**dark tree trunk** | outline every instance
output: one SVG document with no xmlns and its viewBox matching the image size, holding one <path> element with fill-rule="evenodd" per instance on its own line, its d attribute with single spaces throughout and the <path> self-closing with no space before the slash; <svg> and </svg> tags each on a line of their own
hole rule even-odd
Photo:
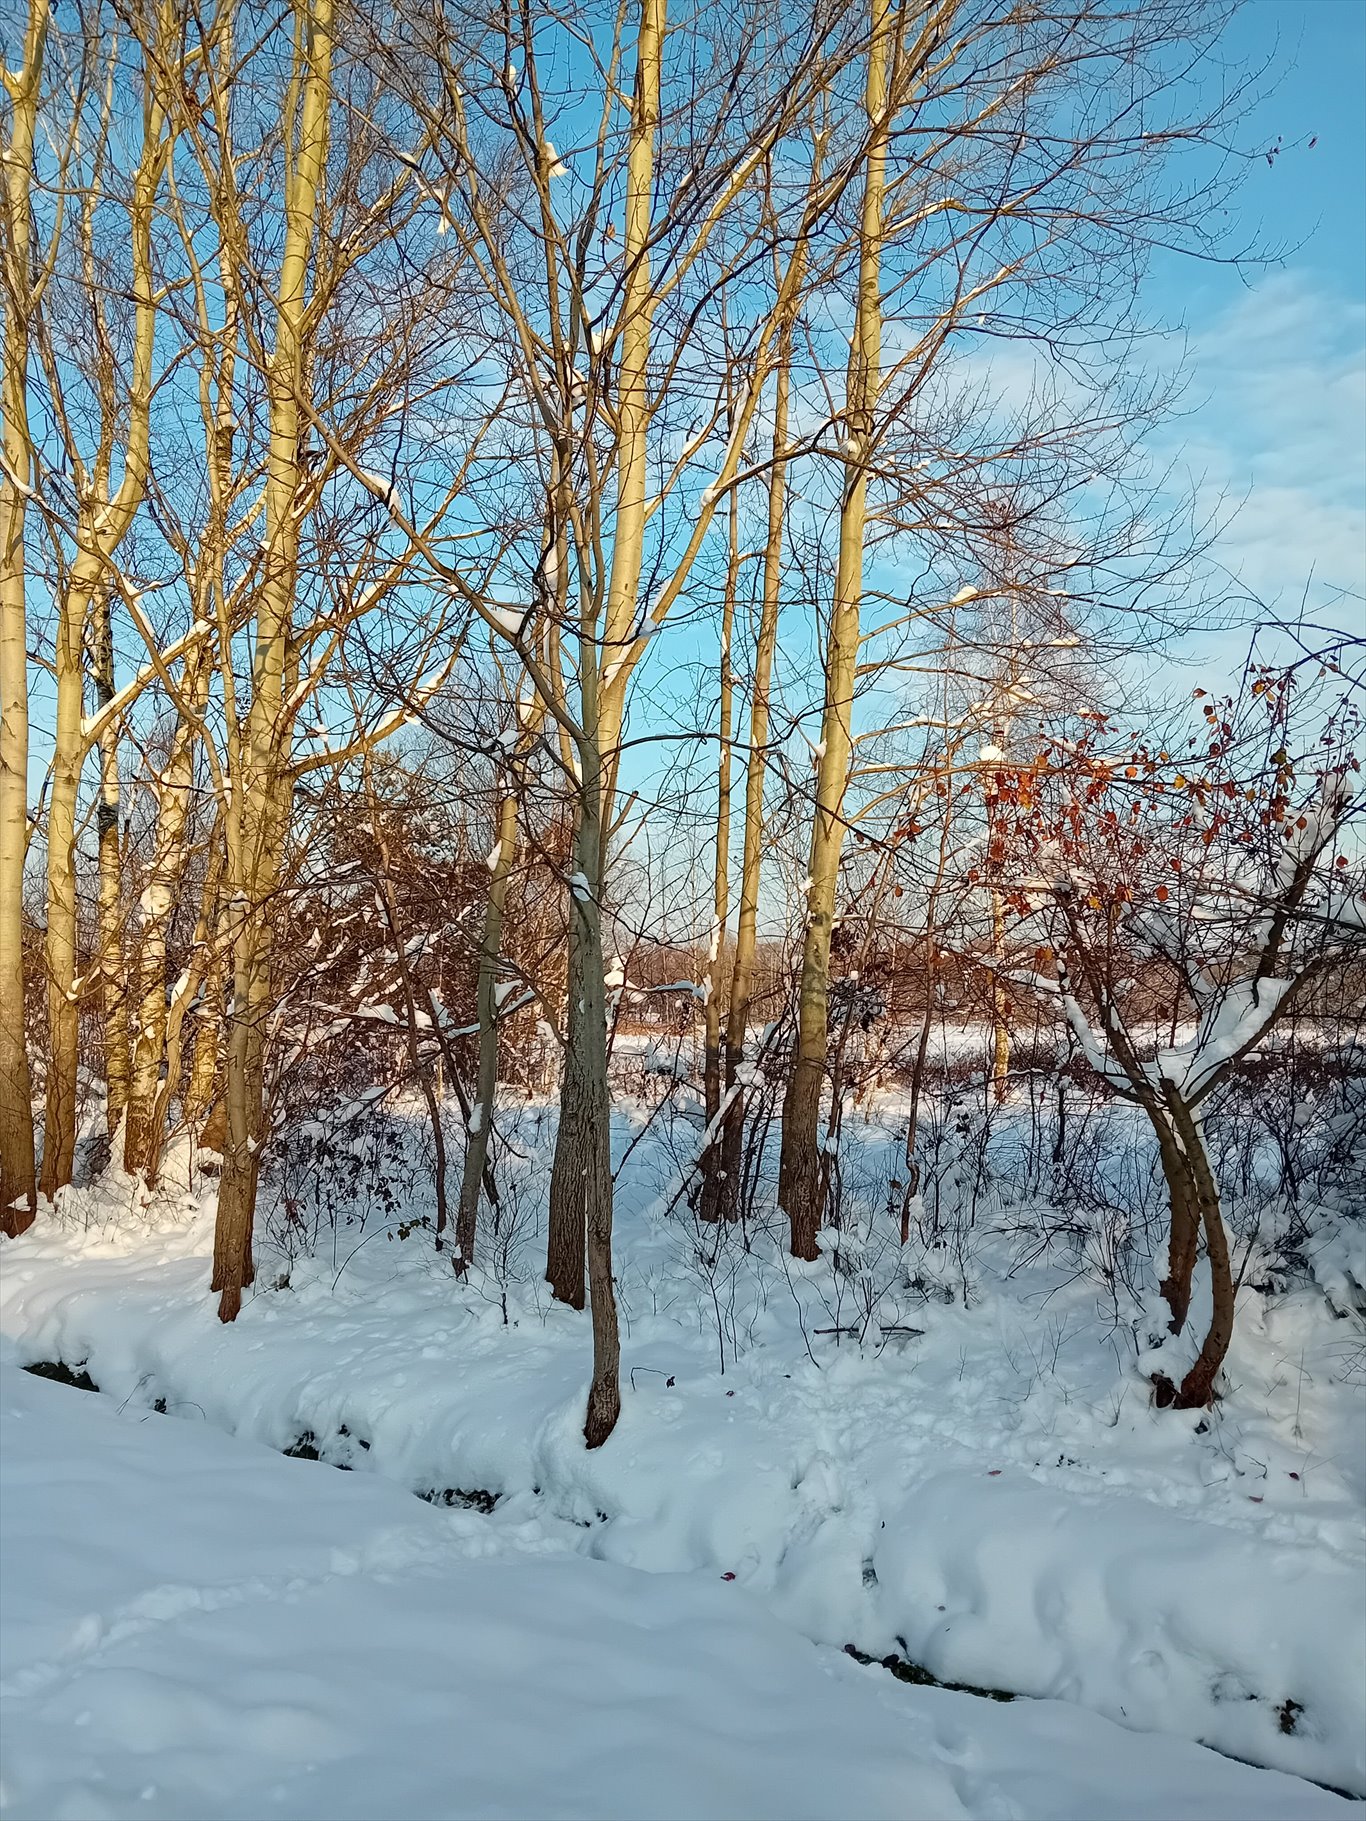
<svg viewBox="0 0 1366 1821">
<path fill-rule="evenodd" d="M 570 903 L 570 1036 L 551 1188 L 551 1248 L 547 1273 L 557 1296 L 562 1295 L 554 1273 L 560 1270 L 565 1299 L 582 1308 L 585 1253 L 593 1335 L 593 1368 L 583 1431 L 590 1449 L 604 1444 L 620 1415 L 619 1336 L 612 1267 L 613 1184 L 611 1167 L 605 973 L 601 930 L 602 848 L 601 781 L 590 749 L 584 753 L 584 788 L 575 843 L 577 867 Z"/>
<path fill-rule="evenodd" d="M 584 1067 L 583 959 L 577 921 L 571 910 L 567 991 L 567 1037 L 550 1192 L 546 1278 L 556 1299 L 580 1310 L 585 1306 L 586 1222 L 586 1185 L 591 1162 L 591 1142 Z"/>
<path fill-rule="evenodd" d="M 1201 1220 L 1198 1190 L 1189 1152 L 1178 1134 L 1150 1112 L 1158 1140 L 1160 1158 L 1168 1191 L 1170 1214 L 1167 1274 L 1158 1287 L 1170 1310 L 1169 1331 L 1174 1335 L 1181 1333 L 1188 1317 Z M 1168 1088 L 1168 1100 L 1172 1103 L 1175 1091 Z M 1173 1106 L 1173 1125 L 1177 1123 Z M 1190 1121 L 1191 1134 L 1196 1131 Z"/>
<path fill-rule="evenodd" d="M 1212 1309 L 1210 1326 L 1200 1352 L 1178 1390 L 1175 1402 L 1177 1408 L 1205 1408 L 1213 1401 L 1215 1380 L 1228 1351 L 1233 1331 L 1235 1289 L 1226 1231 L 1222 1218 L 1217 1190 L 1197 1127 L 1190 1121 L 1189 1152 L 1204 1234 L 1212 1288 Z"/>
<path fill-rule="evenodd" d="M 817 1240 L 822 1214 L 823 1175 L 818 1139 L 819 1111 L 824 1071 L 819 1062 L 800 1054 L 794 1061 L 783 1102 L 779 1184 L 779 1201 L 790 1222 L 790 1252 L 793 1257 L 813 1262 L 819 1255 Z"/>
</svg>

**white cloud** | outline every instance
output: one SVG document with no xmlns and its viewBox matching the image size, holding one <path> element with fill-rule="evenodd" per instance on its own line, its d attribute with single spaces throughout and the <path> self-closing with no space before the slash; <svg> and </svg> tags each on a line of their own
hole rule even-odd
<svg viewBox="0 0 1366 1821">
<path fill-rule="evenodd" d="M 1268 277 L 1188 339 L 1191 415 L 1170 427 L 1159 442 L 1205 512 L 1229 518 L 1212 555 L 1242 587 L 1284 615 L 1305 601 L 1311 612 L 1359 629 L 1366 584 L 1366 306 L 1315 286 L 1308 273 L 1289 271 Z"/>
</svg>

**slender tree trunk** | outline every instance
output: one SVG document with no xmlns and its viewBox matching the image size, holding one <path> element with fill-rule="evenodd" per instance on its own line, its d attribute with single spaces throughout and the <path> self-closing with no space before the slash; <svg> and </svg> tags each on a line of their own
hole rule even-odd
<svg viewBox="0 0 1366 1821">
<path fill-rule="evenodd" d="M 463 1274 L 474 1261 L 480 1196 L 485 1173 L 498 1079 L 499 1039 L 498 972 L 502 950 L 502 932 L 507 889 L 517 838 L 517 797 L 509 786 L 500 801 L 488 896 L 481 939 L 477 991 L 477 1013 L 479 1025 L 477 1078 L 473 1110 L 468 1126 L 456 1226 L 456 1268 Z"/>
<path fill-rule="evenodd" d="M 195 1133 L 198 1149 L 222 1153 L 226 1140 L 226 1104 L 223 1097 L 224 1053 L 224 979 L 221 959 L 211 964 L 203 986 L 200 1004 L 196 1011 L 186 1103 L 186 1123 Z"/>
<path fill-rule="evenodd" d="M 571 893 L 571 947 L 578 947 L 580 1095 L 584 1116 L 579 1138 L 585 1166 L 584 1190 L 588 1280 L 593 1334 L 593 1366 L 584 1433 L 590 1449 L 605 1443 L 620 1414 L 618 1327 L 612 1266 L 613 1188 L 610 1155 L 610 1095 L 607 1067 L 606 993 L 601 914 L 628 673 L 623 662 L 633 643 L 639 596 L 646 514 L 647 438 L 650 408 L 647 372 L 655 303 L 649 261 L 649 238 L 666 14 L 665 0 L 641 0 L 628 162 L 624 245 L 626 279 L 616 405 L 618 421 L 618 492 L 605 627 L 605 652 L 615 680 L 605 690 L 595 623 L 580 651 L 585 739 L 579 748 L 582 800 L 576 833 L 579 879 L 588 885 Z"/>
<path fill-rule="evenodd" d="M 98 971 L 104 1041 L 104 1067 L 107 1127 L 111 1140 L 116 1134 L 127 1105 L 130 1069 L 127 991 L 123 962 L 122 857 L 120 822 L 119 727 L 111 720 L 99 735 L 99 796 L 96 808 L 98 887 L 97 919 Z M 91 670 L 96 711 L 106 709 L 115 693 L 111 591 L 106 585 L 98 591 L 91 613 Z"/>
<path fill-rule="evenodd" d="M 77 1107 L 79 994 L 75 832 L 78 795 L 86 747 L 83 732 L 84 698 L 84 642 L 88 609 L 96 583 L 89 558 L 82 553 L 59 598 L 55 661 L 56 701 L 46 849 L 46 916 L 45 953 L 48 1013 L 48 1053 L 41 1193 L 50 1199 L 73 1178 Z M 88 525 L 82 533 L 82 542 L 94 535 Z"/>
<path fill-rule="evenodd" d="M 216 952 L 216 925 L 223 864 L 222 846 L 215 828 L 192 943 L 189 963 L 171 998 L 166 1017 L 165 1061 L 151 1116 L 151 1147 L 143 1170 L 148 1184 L 154 1184 L 158 1177 L 172 1099 L 181 1081 L 183 1062 L 183 1032 L 185 1016 L 191 1005 L 205 994 L 210 975 L 218 982 L 218 997 L 221 1003 L 221 963 Z M 198 1117 L 191 1112 L 192 1077 L 182 1102 L 182 1123 L 192 1131 Z M 212 1062 L 217 1061 L 217 1027 L 215 1023 Z M 213 1079 L 211 1074 L 206 1093 L 212 1095 Z"/>
<path fill-rule="evenodd" d="M 708 970 L 705 981 L 704 1096 L 707 1131 L 714 1131 L 726 1086 L 722 1039 L 721 969 L 729 910 L 733 666 L 731 653 L 740 556 L 737 490 L 731 490 L 728 519 L 728 557 L 723 599 L 720 650 L 718 792 L 713 864 L 713 911 Z M 703 1174 L 700 1213 L 704 1220 L 717 1221 L 725 1210 L 725 1161 L 719 1131 L 702 1157 Z"/>
<path fill-rule="evenodd" d="M 222 935 L 223 909 L 219 901 L 225 856 L 220 845 L 224 834 L 220 826 L 214 838 L 217 849 L 212 895 L 206 886 L 203 913 L 207 946 L 203 974 L 196 997 L 189 1069 L 182 1109 L 185 1126 L 195 1134 L 201 1148 L 222 1148 L 207 1144 L 206 1116 L 215 1104 L 222 1105 L 220 1090 L 220 1066 L 224 1021 L 224 951 Z"/>
<path fill-rule="evenodd" d="M 859 645 L 867 485 L 874 440 L 874 416 L 880 385 L 881 337 L 880 263 L 888 122 L 886 114 L 894 13 L 891 0 L 872 0 L 864 110 L 870 126 L 861 226 L 861 253 L 855 329 L 850 351 L 845 408 L 846 475 L 841 505 L 837 571 L 825 660 L 825 694 L 806 896 L 807 910 L 798 996 L 797 1029 L 783 1109 L 778 1198 L 790 1221 L 790 1251 L 796 1258 L 815 1260 L 822 1212 L 822 1174 L 819 1135 L 820 1106 L 826 1059 L 830 950 L 844 830 L 843 809 L 852 752 L 852 711 Z"/>
<path fill-rule="evenodd" d="M 560 1073 L 558 1117 L 548 1200 L 547 1277 L 554 1298 L 582 1311 L 586 1302 L 586 1211 L 585 1186 L 591 1163 L 591 1119 L 590 1090 L 584 1066 L 585 958 L 583 935 L 571 891 L 568 912 L 563 1004 L 565 1041 Z M 571 865 L 578 867 L 587 788 L 580 763 L 570 848 Z M 596 660 L 588 633 L 579 642 L 586 670 L 580 686 L 584 707 L 596 700 Z M 566 736 L 562 741 L 562 757 L 572 775 L 573 754 Z M 560 586 L 566 584 L 562 564 Z"/>
<path fill-rule="evenodd" d="M 90 743 L 84 727 L 85 642 L 94 602 L 109 589 L 113 560 L 145 496 L 150 464 L 150 416 L 158 303 L 152 264 L 152 222 L 168 150 L 158 67 L 161 43 L 144 59 L 142 138 L 129 201 L 130 296 L 135 310 L 126 409 L 116 399 L 118 377 L 102 369 L 99 450 L 90 469 L 76 459 L 80 505 L 74 535 L 77 550 L 59 600 L 56 645 L 56 714 L 47 846 L 47 960 L 50 1047 L 41 1187 L 49 1196 L 70 1181 L 74 1159 L 79 1028 L 79 984 L 77 976 L 76 811 L 81 778 Z M 86 264 L 95 268 L 89 213 L 81 219 Z M 116 492 L 109 478 L 114 444 L 122 445 L 122 472 Z M 169 8 L 164 8 L 158 29 L 169 29 Z"/>
<path fill-rule="evenodd" d="M 224 1074 L 226 1137 L 216 1219 L 212 1288 L 220 1291 L 219 1319 L 228 1323 L 240 1312 L 241 1292 L 254 1282 L 253 1229 L 261 1158 L 270 1131 L 266 1095 L 266 1036 L 274 1002 L 275 897 L 281 880 L 285 834 L 292 791 L 281 678 L 258 664 L 251 714 L 259 739 L 249 758 L 254 787 L 247 790 L 235 843 L 228 842 L 229 895 L 237 910 L 232 926 L 233 983 Z"/>
<path fill-rule="evenodd" d="M 202 975 L 197 984 L 190 1062 L 181 1119 L 201 1150 L 223 1152 L 227 1135 L 223 1058 L 226 908 L 222 898 L 234 814 L 220 805 L 213 832 L 200 918 L 205 940 Z M 215 357 L 205 360 L 201 376 L 201 411 L 204 428 L 209 507 L 205 538 L 197 574 L 199 589 L 197 616 L 218 627 L 220 648 L 231 645 L 233 630 L 225 579 L 225 558 L 229 542 L 228 515 L 233 482 L 233 451 L 237 424 L 234 395 L 240 313 L 236 276 L 230 260 L 224 267 L 224 305 L 221 335 Z M 226 28 L 219 39 L 219 54 L 226 66 L 232 61 L 230 39 Z M 235 717 L 235 695 L 226 690 L 231 719 Z M 211 681 L 206 673 L 202 684 L 207 695 Z"/>
<path fill-rule="evenodd" d="M 899 1234 L 900 1244 L 904 1247 L 909 1241 L 912 1208 L 919 1193 L 921 1171 L 917 1153 L 918 1139 L 918 1117 L 922 1097 L 930 1034 L 932 1025 L 934 964 L 931 958 L 927 965 L 927 999 L 913 1063 L 909 1097 L 910 1101 L 904 1151 L 905 1182 L 903 1187 Z M 933 936 L 926 943 L 932 957 Z"/>
<path fill-rule="evenodd" d="M 233 981 L 224 1074 L 224 1097 L 227 1131 L 217 1210 L 212 1288 L 220 1292 L 219 1319 L 231 1322 L 240 1310 L 241 1293 L 254 1279 L 252 1240 L 261 1154 L 267 1135 L 265 1095 L 265 1036 L 273 1001 L 273 902 L 280 878 L 285 819 L 279 808 L 280 793 L 289 789 L 285 751 L 281 748 L 282 688 L 259 664 L 250 716 L 256 730 L 246 767 L 249 777 L 237 826 L 229 838 L 228 867 L 229 896 L 236 910 L 232 918 Z"/>
<path fill-rule="evenodd" d="M 1000 890 L 993 887 L 991 891 L 992 951 L 998 966 L 992 977 L 993 1036 L 991 1083 L 993 1101 L 998 1105 L 1002 1105 L 1008 1096 L 1010 1063 L 1009 995 L 999 973 L 999 966 L 1004 963 L 1005 932 L 1004 900 Z"/>
<path fill-rule="evenodd" d="M 755 645 L 755 664 L 750 717 L 740 889 L 726 1036 L 726 1086 L 733 1089 L 744 1061 L 757 939 L 758 906 L 762 864 L 764 791 L 768 756 L 771 680 L 780 606 L 787 461 L 786 457 L 792 348 L 792 321 L 789 314 L 780 326 L 776 363 L 773 429 L 760 616 Z M 738 1093 L 727 1110 L 721 1140 L 722 1210 L 728 1219 L 736 1217 L 745 1128 L 745 1095 Z"/>
<path fill-rule="evenodd" d="M 623 298 L 616 386 L 616 495 L 601 666 L 600 700 L 594 703 L 596 739 L 604 771 L 604 838 L 610 831 L 610 811 L 615 789 L 627 674 L 626 661 L 636 636 L 647 505 L 649 396 L 648 366 L 655 304 L 649 254 L 656 137 L 659 129 L 661 60 L 666 23 L 666 0 L 640 0 L 623 233 Z"/>
<path fill-rule="evenodd" d="M 305 393 L 309 360 L 306 338 L 309 272 L 326 172 L 331 100 L 332 0 L 295 0 L 291 106 L 297 108 L 298 134 L 285 177 L 286 228 L 275 317 L 275 344 L 267 372 L 270 436 L 266 489 L 263 570 L 258 599 L 251 701 L 244 740 L 236 740 L 237 767 L 228 837 L 229 898 L 236 907 L 234 990 L 224 1078 L 228 1129 L 216 1224 L 213 1287 L 220 1291 L 219 1319 L 231 1322 L 240 1311 L 241 1291 L 253 1281 L 252 1239 L 261 1150 L 266 1136 L 265 1029 L 272 1002 L 273 899 L 279 883 L 291 793 L 292 718 L 288 705 L 298 553 L 297 497 L 303 482 L 299 400 Z"/>
<path fill-rule="evenodd" d="M 569 1037 L 551 1189 L 550 1280 L 574 1288 L 572 1266 L 579 1231 L 585 1234 L 594 1341 L 594 1368 L 584 1432 L 590 1448 L 605 1442 L 619 1415 L 619 1346 L 611 1260 L 612 1200 L 605 980 L 601 912 L 630 651 L 636 640 L 645 520 L 650 403 L 647 371 L 655 302 L 648 259 L 666 0 L 641 0 L 629 142 L 623 242 L 623 296 L 615 393 L 617 490 L 605 618 L 601 636 L 595 611 L 582 613 L 579 652 L 582 738 L 578 743 L 579 782 L 575 832 L 576 873 L 570 905 Z M 564 1254 L 563 1268 L 554 1267 L 557 1251 Z"/>
<path fill-rule="evenodd" d="M 142 897 L 139 942 L 138 1024 L 134 1043 L 123 1164 L 128 1174 L 154 1173 L 163 1135 L 155 1129 L 158 1087 L 167 1058 L 167 940 L 186 861 L 186 839 L 193 782 L 193 730 L 182 720 L 175 730 L 167 763 L 157 785 L 158 808 L 153 854 Z M 198 707 L 203 659 L 196 656 L 186 667 L 185 694 Z"/>
<path fill-rule="evenodd" d="M 254 1282 L 252 1238 L 261 1149 L 264 1138 L 264 1021 L 269 1011 L 269 957 L 259 932 L 246 920 L 239 929 L 225 1074 L 225 1103 L 227 1134 L 217 1207 L 211 1288 L 220 1292 L 219 1319 L 233 1321 L 240 1310 L 242 1292 Z"/>
<path fill-rule="evenodd" d="M 549 1222 L 546 1276 L 555 1298 L 581 1310 L 585 1306 L 586 1230 L 586 1182 L 591 1167 L 592 1149 L 591 1083 L 585 1070 L 585 941 L 571 891 L 568 942 L 566 1036 L 556 1140 L 549 1195 Z M 574 851 L 578 854 L 579 840 L 576 828 Z"/>
<path fill-rule="evenodd" d="M 561 1003 L 565 1040 L 560 1070 L 557 1130 L 549 1189 L 546 1277 L 555 1299 L 582 1310 L 586 1301 L 586 1218 L 583 1186 L 588 1168 L 589 1117 L 583 1069 L 583 949 L 571 899 L 567 919 L 564 989 Z M 565 689 L 563 655 L 557 624 L 570 620 L 566 481 L 567 466 L 562 448 L 556 445 L 549 501 L 549 547 L 557 553 L 552 615 L 547 636 L 548 662 L 563 697 Z M 581 766 L 566 728 L 559 728 L 560 759 L 567 776 L 577 778 L 569 847 L 571 866 L 577 865 L 585 785 Z M 596 705 L 597 656 L 590 647 L 597 623 L 591 620 L 579 640 L 581 663 L 580 696 L 586 714 L 590 701 Z M 586 615 L 581 596 L 577 613 Z"/>
<path fill-rule="evenodd" d="M 48 17 L 48 0 L 29 0 L 21 68 L 7 75 L 11 104 L 8 141 L 1 152 L 8 221 L 1 237 L 5 313 L 2 390 L 4 471 L 0 476 L 0 1230 L 13 1237 L 33 1222 L 36 1205 L 35 1152 L 31 1087 L 25 1039 L 25 974 L 23 944 L 23 885 L 27 838 L 28 697 L 25 580 L 25 494 L 33 469 L 27 403 L 32 168 L 38 98 Z"/>
<path fill-rule="evenodd" d="M 593 808 L 602 801 L 600 778 L 591 772 L 593 790 L 578 842 L 579 875 L 596 883 L 592 890 L 572 893 L 571 916 L 582 958 L 579 971 L 583 987 L 583 1010 L 579 1025 L 581 1055 L 580 1084 L 585 1116 L 582 1124 L 583 1186 L 589 1292 L 593 1337 L 593 1366 L 584 1431 L 588 1448 L 600 1447 L 612 1432 L 620 1413 L 619 1362 L 620 1350 L 612 1264 L 613 1191 L 610 1152 L 610 1096 L 608 1072 L 605 978 L 599 891 L 603 872 L 603 834 L 601 818 Z"/>
</svg>

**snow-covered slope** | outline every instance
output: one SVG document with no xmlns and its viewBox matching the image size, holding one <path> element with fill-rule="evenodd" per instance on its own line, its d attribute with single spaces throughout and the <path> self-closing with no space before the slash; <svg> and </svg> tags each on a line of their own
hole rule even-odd
<svg viewBox="0 0 1366 1821">
<path fill-rule="evenodd" d="M 1335 1821 L 1362 1808 L 1274 1772 L 1251 1770 L 1181 1741 L 1139 1737 L 1077 1708 L 1046 1702 L 995 1703 L 901 1684 L 794 1636 L 741 1588 L 712 1576 L 653 1575 L 579 1558 L 482 1560 L 490 1534 L 480 1517 L 430 1508 L 383 1481 L 277 1455 L 199 1425 L 139 1412 L 0 1368 L 3 1552 L 3 1813 L 17 1821 L 267 1821 L 428 1821 L 458 1817 L 785 1821 L 955 1821 L 959 1817 L 1103 1821 Z"/>
<path fill-rule="evenodd" d="M 1366 1794 L 1366 1612 L 1360 1335 L 1313 1290 L 1243 1291 L 1226 1396 L 1210 1413 L 1156 1411 L 1134 1355 L 1147 1333 L 1119 1328 L 1113 1303 L 1067 1252 L 1020 1265 L 998 1214 L 951 1263 L 842 1234 L 851 1261 L 795 1265 L 765 1229 L 699 1231 L 683 1209 L 667 1217 L 667 1157 L 650 1135 L 631 1153 L 618 1184 L 617 1275 L 623 1322 L 623 1419 L 606 1447 L 587 1453 L 581 1431 L 589 1346 L 587 1317 L 548 1300 L 533 1191 L 544 1182 L 546 1135 L 529 1115 L 519 1131 L 531 1214 L 513 1267 L 457 1282 L 420 1227 L 421 1181 L 393 1183 L 397 1214 L 339 1229 L 311 1254 L 273 1255 L 262 1232 L 258 1287 L 230 1328 L 217 1323 L 208 1287 L 212 1192 L 152 1201 L 116 1178 L 77 1192 L 0 1254 L 0 1328 L 18 1360 L 84 1363 L 103 1392 L 133 1412 L 163 1401 L 171 1413 L 282 1450 L 305 1438 L 327 1460 L 412 1491 L 483 1490 L 499 1495 L 493 1515 L 468 1518 L 468 1549 L 582 1556 L 656 1574 L 726 1576 L 807 1641 L 905 1657 L 947 1680 L 1073 1703 L 1139 1732 L 1166 1734 L 1338 1788 Z M 876 1157 L 877 1130 L 859 1131 L 860 1168 Z M 846 1338 L 866 1306 L 873 1295 L 864 1346 Z"/>
</svg>

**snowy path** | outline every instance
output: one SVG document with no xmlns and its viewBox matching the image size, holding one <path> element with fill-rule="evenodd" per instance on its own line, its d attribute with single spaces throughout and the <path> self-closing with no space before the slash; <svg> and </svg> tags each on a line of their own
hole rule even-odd
<svg viewBox="0 0 1366 1821">
<path fill-rule="evenodd" d="M 953 1817 L 1272 1821 L 1361 1816 L 1366 1810 L 1276 1772 L 1249 1769 L 1177 1739 L 1133 1734 L 1071 1705 L 1022 1701 L 1008 1706 L 903 1685 L 788 1631 L 741 1588 L 703 1575 L 649 1574 L 574 1557 L 479 1559 L 490 1546 L 482 1518 L 430 1508 L 383 1480 L 285 1458 L 202 1425 L 118 1409 L 112 1400 L 49 1384 L 6 1366 L 0 1381 L 3 1547 L 3 1761 L 0 1812 L 16 1821 L 209 1820 L 436 1821 L 436 1817 L 835 1818 L 953 1821 Z"/>
</svg>

